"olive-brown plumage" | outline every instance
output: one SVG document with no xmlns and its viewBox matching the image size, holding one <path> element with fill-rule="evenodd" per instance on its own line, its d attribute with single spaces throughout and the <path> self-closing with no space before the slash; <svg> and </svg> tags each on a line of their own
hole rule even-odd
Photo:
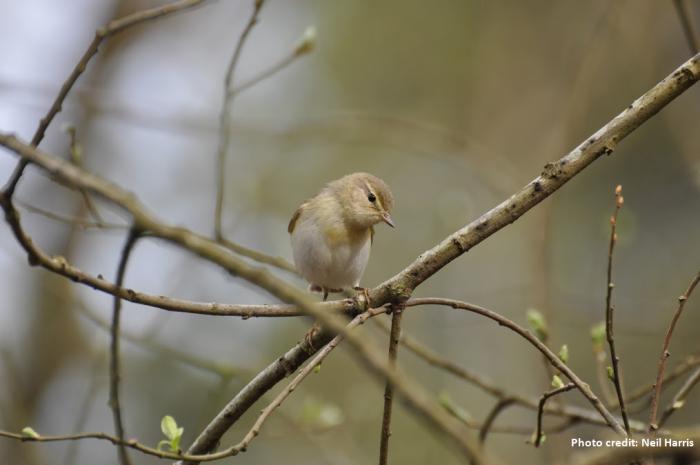
<svg viewBox="0 0 700 465">
<path fill-rule="evenodd" d="M 379 178 L 370 174 L 361 172 L 347 175 L 327 184 L 317 195 L 306 201 L 294 212 L 288 227 L 291 238 L 294 260 L 297 270 L 311 284 L 311 290 L 324 291 L 324 299 L 328 292 L 337 292 L 350 287 L 358 287 L 369 258 L 371 245 L 374 233 L 373 226 L 382 221 L 394 227 L 390 214 L 393 204 L 393 196 L 387 184 Z"/>
</svg>

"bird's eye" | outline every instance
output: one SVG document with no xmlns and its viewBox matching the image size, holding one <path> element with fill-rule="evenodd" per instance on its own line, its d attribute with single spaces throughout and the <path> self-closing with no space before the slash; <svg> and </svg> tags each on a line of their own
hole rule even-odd
<svg viewBox="0 0 700 465">
<path fill-rule="evenodd" d="M 369 194 L 368 192 L 368 197 L 367 197 L 370 202 L 374 203 L 376 201 L 376 197 L 371 191 Z"/>
</svg>

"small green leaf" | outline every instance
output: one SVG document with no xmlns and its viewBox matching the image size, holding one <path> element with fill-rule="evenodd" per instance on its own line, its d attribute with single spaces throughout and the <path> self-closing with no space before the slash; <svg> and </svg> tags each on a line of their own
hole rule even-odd
<svg viewBox="0 0 700 465">
<path fill-rule="evenodd" d="M 166 437 L 171 440 L 175 439 L 178 434 L 178 428 L 175 420 L 171 415 L 167 415 L 162 418 L 161 424 L 161 430 Z"/>
<path fill-rule="evenodd" d="M 564 386 L 564 384 L 560 377 L 559 376 L 555 374 L 556 375 L 553 375 L 551 383 L 552 387 L 556 388 L 556 389 L 560 388 Z"/>
<path fill-rule="evenodd" d="M 25 437 L 30 438 L 37 439 L 40 437 L 38 433 L 32 428 L 28 426 L 24 427 L 21 431 L 22 436 Z"/>
<path fill-rule="evenodd" d="M 599 348 L 603 345 L 606 335 L 606 329 L 605 322 L 600 322 L 592 327 L 590 331 L 591 340 L 594 348 Z"/>
<path fill-rule="evenodd" d="M 544 434 L 542 434 L 540 438 L 540 444 L 542 444 L 546 442 L 547 438 L 548 437 Z"/>
<path fill-rule="evenodd" d="M 614 371 L 612 366 L 607 366 L 606 368 L 606 372 L 609 379 L 614 382 L 615 380 L 615 376 Z"/>
<path fill-rule="evenodd" d="M 535 309 L 528 309 L 526 313 L 526 317 L 529 324 L 536 336 L 540 341 L 545 341 L 548 336 L 548 330 L 547 326 L 546 321 L 542 313 Z"/>
<path fill-rule="evenodd" d="M 565 343 L 561 348 L 558 354 L 558 356 L 563 363 L 567 365 L 569 358 L 569 352 L 568 347 Z"/>
<path fill-rule="evenodd" d="M 162 440 L 158 442 L 157 447 L 158 450 L 163 450 L 163 447 L 166 446 L 170 446 L 170 441 L 166 440 Z"/>
<path fill-rule="evenodd" d="M 313 368 L 313 373 L 316 374 L 320 373 L 322 364 L 320 363 Z"/>
</svg>

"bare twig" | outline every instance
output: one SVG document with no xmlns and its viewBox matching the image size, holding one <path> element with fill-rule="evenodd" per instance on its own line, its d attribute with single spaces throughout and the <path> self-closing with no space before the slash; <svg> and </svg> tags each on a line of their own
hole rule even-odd
<svg viewBox="0 0 700 465">
<path fill-rule="evenodd" d="M 31 145 L 37 147 L 44 137 L 46 131 L 56 115 L 60 112 L 64 101 L 78 79 L 83 73 L 92 57 L 97 53 L 102 41 L 130 27 L 200 5 L 205 0 L 179 0 L 168 4 L 136 12 L 110 22 L 106 25 L 98 28 L 92 41 L 64 83 L 49 109 L 40 122 L 32 138 Z M 11 201 L 13 194 L 26 166 L 29 162 L 24 159 L 19 161 L 12 175 L 3 190 L 7 200 Z"/>
<path fill-rule="evenodd" d="M 686 381 L 673 398 L 669 405 L 665 409 L 662 413 L 659 422 L 659 427 L 663 426 L 671 415 L 676 411 L 682 408 L 685 404 L 687 396 L 690 392 L 700 381 L 700 368 L 694 371 L 687 379 Z"/>
<path fill-rule="evenodd" d="M 695 275 L 685 293 L 678 298 L 679 303 L 677 309 L 672 318 L 665 336 L 661 353 L 659 359 L 656 380 L 652 397 L 651 410 L 648 431 L 652 432 L 658 429 L 657 416 L 660 397 L 663 383 L 663 379 L 666 363 L 670 355 L 669 349 L 671 340 L 676 324 L 682 313 L 686 303 L 696 286 L 700 280 L 700 273 Z"/>
<path fill-rule="evenodd" d="M 391 435 L 391 425 L 394 389 L 391 383 L 387 381 L 385 386 L 384 395 L 384 401 L 382 422 L 380 440 L 379 465 L 387 465 L 389 446 L 389 439 Z M 392 312 L 391 326 L 389 336 L 388 358 L 390 366 L 395 367 L 397 358 L 398 349 L 398 345 L 401 333 L 401 322 L 404 308 L 400 305 L 393 305 Z"/>
<path fill-rule="evenodd" d="M 674 5 L 679 19 L 681 23 L 686 40 L 691 53 L 692 54 L 697 54 L 700 50 L 700 42 L 698 38 L 698 35 L 692 20 L 692 16 L 688 10 L 685 0 L 673 0 Z"/>
<path fill-rule="evenodd" d="M 605 307 L 605 321 L 606 337 L 609 347 L 613 373 L 613 381 L 615 388 L 626 433 L 629 435 L 630 431 L 629 421 L 626 408 L 621 378 L 621 370 L 619 366 L 619 358 L 616 353 L 614 334 L 613 316 L 614 310 L 612 303 L 612 291 L 614 287 L 612 280 L 612 267 L 614 248 L 617 241 L 617 235 L 616 230 L 618 214 L 620 209 L 624 203 L 624 199 L 622 195 L 622 188 L 619 184 L 615 190 L 615 206 L 613 214 L 610 219 L 611 231 L 608 251 L 607 270 L 607 281 Z"/>
<path fill-rule="evenodd" d="M 511 398 L 504 398 L 500 399 L 492 409 L 485 419 L 481 428 L 479 432 L 479 442 L 483 444 L 486 439 L 488 434 L 492 428 L 493 424 L 500 413 L 504 410 L 509 406 L 515 403 L 515 400 Z"/>
<path fill-rule="evenodd" d="M 110 347 L 110 376 L 109 405 L 112 412 L 116 435 L 122 442 L 118 446 L 118 454 L 120 465 L 129 465 L 130 461 L 125 447 L 123 443 L 125 435 L 124 431 L 123 418 L 120 405 L 119 394 L 119 386 L 121 374 L 120 369 L 120 329 L 121 299 L 116 295 L 113 300 L 113 313 L 110 331 L 111 342 Z M 133 248 L 139 237 L 139 232 L 135 229 L 131 229 L 122 250 L 116 275 L 116 285 L 121 287 L 124 279 L 127 264 Z"/>
<path fill-rule="evenodd" d="M 565 385 L 546 392 L 542 395 L 539 402 L 537 418 L 537 426 L 535 434 L 534 445 L 535 447 L 539 447 L 541 443 L 543 435 L 542 428 L 542 423 L 544 408 L 546 402 L 549 398 L 567 391 L 574 389 L 576 387 L 573 383 L 569 383 Z"/>
<path fill-rule="evenodd" d="M 264 3 L 264 0 L 254 0 L 253 10 L 236 44 L 224 78 L 224 95 L 219 120 L 219 142 L 217 154 L 217 186 L 215 207 L 214 226 L 215 239 L 220 240 L 224 238 L 221 225 L 225 185 L 225 163 L 230 144 L 230 128 L 232 104 L 235 96 L 232 87 L 235 69 L 246 41 L 253 28 L 257 23 L 259 13 Z"/>
<path fill-rule="evenodd" d="M 14 201 L 18 205 L 29 212 L 45 217 L 49 219 L 63 223 L 76 226 L 83 229 L 100 229 L 121 230 L 128 229 L 128 226 L 114 223 L 100 222 L 94 222 L 78 217 L 73 217 L 53 212 L 33 205 L 15 198 Z"/>
</svg>

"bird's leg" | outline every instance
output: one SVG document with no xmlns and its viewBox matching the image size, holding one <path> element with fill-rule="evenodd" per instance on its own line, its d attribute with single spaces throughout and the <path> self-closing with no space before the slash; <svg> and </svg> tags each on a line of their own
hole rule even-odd
<svg viewBox="0 0 700 465">
<path fill-rule="evenodd" d="M 325 287 L 322 287 L 323 297 L 323 301 L 326 301 L 329 293 L 329 289 Z"/>
</svg>

